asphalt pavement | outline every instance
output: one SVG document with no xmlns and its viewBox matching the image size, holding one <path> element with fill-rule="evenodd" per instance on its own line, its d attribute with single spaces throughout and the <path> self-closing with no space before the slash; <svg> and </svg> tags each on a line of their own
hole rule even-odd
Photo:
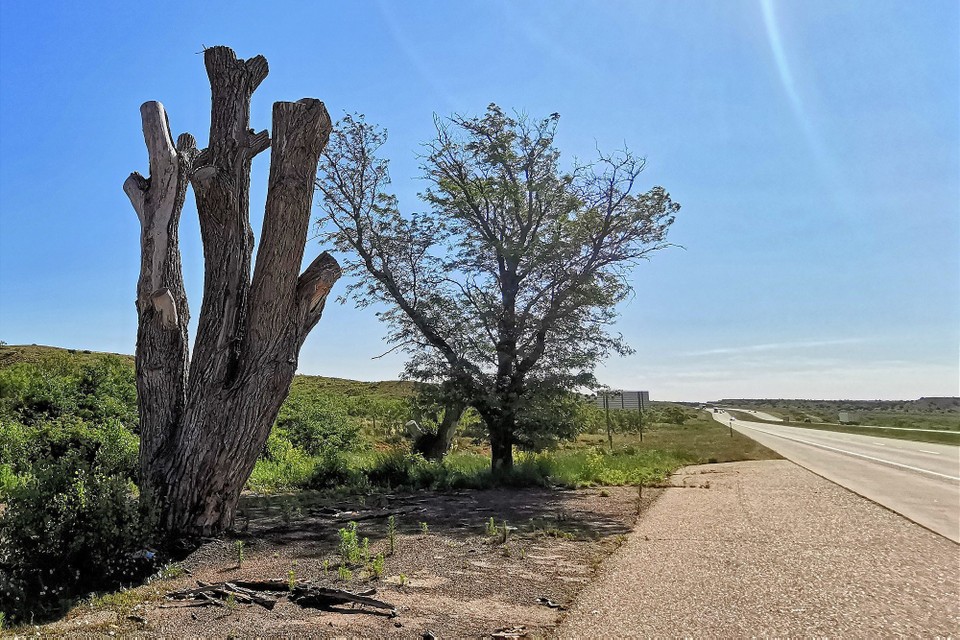
<svg viewBox="0 0 960 640">
<path fill-rule="evenodd" d="M 956 446 L 877 437 L 731 419 L 728 413 L 712 413 L 716 420 L 753 439 L 799 465 L 879 504 L 955 542 L 960 542 L 960 447 Z"/>
<path fill-rule="evenodd" d="M 685 469 L 673 477 L 672 485 L 641 517 L 625 545 L 604 562 L 597 578 L 577 598 L 556 634 L 564 638 L 677 637 L 828 637 L 853 638 L 922 637 L 960 637 L 960 546 L 786 460 L 707 465 Z"/>
</svg>

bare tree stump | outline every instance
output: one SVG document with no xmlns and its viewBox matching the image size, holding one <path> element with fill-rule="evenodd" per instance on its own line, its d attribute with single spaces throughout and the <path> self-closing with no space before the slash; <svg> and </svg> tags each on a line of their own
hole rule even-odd
<svg viewBox="0 0 960 640">
<path fill-rule="evenodd" d="M 140 107 L 151 175 L 131 174 L 123 186 L 141 221 L 141 271 L 137 289 L 138 335 L 136 358 L 141 430 L 140 470 L 142 498 L 159 511 L 161 527 L 172 536 L 214 536 L 231 524 L 239 495 L 265 442 L 294 375 L 302 342 L 321 317 L 326 297 L 342 272 L 336 260 L 324 252 L 301 274 L 318 160 L 331 132 L 331 120 L 322 102 L 314 99 L 274 103 L 272 136 L 249 128 L 250 97 L 269 72 L 262 55 L 242 61 L 227 47 L 212 47 L 203 53 L 212 93 L 209 146 L 198 152 L 193 136 L 182 134 L 174 145 L 163 105 L 150 101 Z M 178 227 L 188 183 L 196 195 L 205 262 L 203 299 L 192 359 L 187 332 L 189 313 L 180 262 Z M 249 221 L 249 186 L 252 158 L 270 147 L 273 140 L 266 209 L 255 271 L 251 276 L 254 237 Z"/>
</svg>

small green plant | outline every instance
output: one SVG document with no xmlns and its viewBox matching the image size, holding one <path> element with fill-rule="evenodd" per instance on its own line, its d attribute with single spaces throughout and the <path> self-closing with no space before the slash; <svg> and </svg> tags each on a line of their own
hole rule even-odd
<svg viewBox="0 0 960 640">
<path fill-rule="evenodd" d="M 407 577 L 404 573 L 400 573 L 398 577 L 399 586 L 403 588 L 406 584 L 407 582 Z"/>
<path fill-rule="evenodd" d="M 231 610 L 235 609 L 237 605 L 236 599 L 233 593 L 228 593 L 225 603 L 226 607 Z"/>
<path fill-rule="evenodd" d="M 178 563 L 172 563 L 166 565 L 160 570 L 158 575 L 160 579 L 166 580 L 167 579 L 174 579 L 182 576 L 186 574 L 185 569 Z"/>
<path fill-rule="evenodd" d="M 329 560 L 324 559 L 322 563 L 322 568 L 324 576 L 327 576 L 329 571 Z"/>
<path fill-rule="evenodd" d="M 373 576 L 378 579 L 383 576 L 385 565 L 385 559 L 383 553 L 378 553 L 376 557 L 373 559 L 371 567 Z"/>
<path fill-rule="evenodd" d="M 428 523 L 424 521 L 425 522 L 420 522 L 420 527 L 422 535 L 428 535 L 429 533 L 429 527 Z"/>
<path fill-rule="evenodd" d="M 296 572 L 292 569 L 288 571 L 287 582 L 288 590 L 293 592 L 296 587 L 297 582 L 296 577 Z"/>
<path fill-rule="evenodd" d="M 350 522 L 347 527 L 342 528 L 338 531 L 339 541 L 338 550 L 341 557 L 341 565 L 360 565 L 364 558 L 364 547 L 360 544 L 357 532 L 357 526 L 356 522 Z M 367 540 L 367 554 L 369 551 L 369 543 Z"/>
<path fill-rule="evenodd" d="M 338 569 L 338 576 L 340 580 L 344 582 L 348 582 L 352 580 L 353 576 L 353 572 L 345 565 L 341 564 Z"/>
<path fill-rule="evenodd" d="M 388 519 L 388 536 L 390 551 L 391 556 L 395 553 L 396 545 L 396 519 L 394 515 L 390 515 Z"/>
<path fill-rule="evenodd" d="M 552 527 L 542 530 L 542 535 L 545 537 L 552 537 L 557 539 L 566 540 L 574 540 L 576 536 L 572 533 L 564 531 L 561 529 Z"/>
<path fill-rule="evenodd" d="M 525 552 L 525 548 L 523 547 L 519 547 L 519 555 L 520 559 L 525 559 L 526 554 Z"/>
<path fill-rule="evenodd" d="M 0 612 L 0 630 L 3 630 L 5 626 L 5 614 L 2 612 Z"/>
<path fill-rule="evenodd" d="M 363 564 L 368 564 L 370 561 L 370 543 L 369 538 L 365 537 L 364 536 L 362 544 L 360 549 L 361 557 Z"/>
<path fill-rule="evenodd" d="M 502 524 L 501 537 L 501 544 L 506 544 L 508 539 L 509 533 L 508 525 L 506 520 L 503 520 Z"/>
<path fill-rule="evenodd" d="M 494 517 L 491 516 L 486 524 L 486 537 L 494 537 L 498 535 L 498 532 Z"/>
<path fill-rule="evenodd" d="M 237 540 L 235 543 L 235 547 L 237 562 L 237 568 L 242 568 L 243 563 L 245 555 L 244 550 L 244 540 Z"/>
</svg>

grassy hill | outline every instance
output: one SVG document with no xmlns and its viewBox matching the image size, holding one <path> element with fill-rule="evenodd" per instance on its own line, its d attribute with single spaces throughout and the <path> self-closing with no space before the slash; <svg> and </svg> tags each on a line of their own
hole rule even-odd
<svg viewBox="0 0 960 640">
<path fill-rule="evenodd" d="M 416 394 L 415 382 L 392 380 L 387 381 L 369 382 L 321 376 L 296 375 L 293 382 L 291 393 L 304 393 L 317 392 L 330 395 L 340 395 L 345 397 L 376 396 L 392 399 L 406 398 Z M 118 357 L 129 362 L 130 366 L 134 367 L 134 357 L 131 355 L 71 349 L 40 345 L 2 345 L 0 349 L 0 369 L 22 362 L 41 365 L 51 365 L 61 361 L 76 365 L 90 364 L 106 356 Z"/>
<path fill-rule="evenodd" d="M 76 364 L 86 364 L 91 363 L 105 356 L 116 356 L 129 361 L 130 365 L 134 365 L 134 358 L 130 355 L 85 350 L 67 349 L 56 347 L 32 344 L 34 345 L 0 345 L 0 368 L 11 366 L 17 363 L 23 362 L 40 365 L 53 363 L 62 359 L 66 359 Z"/>
</svg>

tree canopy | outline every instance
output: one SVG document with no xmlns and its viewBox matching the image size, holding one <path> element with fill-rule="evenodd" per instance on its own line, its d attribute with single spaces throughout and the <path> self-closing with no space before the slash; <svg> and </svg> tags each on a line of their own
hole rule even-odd
<svg viewBox="0 0 960 640">
<path fill-rule="evenodd" d="M 531 414 L 562 391 L 595 384 L 593 369 L 606 355 L 629 353 L 630 347 L 611 328 L 619 305 L 631 292 L 630 271 L 639 261 L 668 246 L 667 232 L 679 207 L 661 186 L 640 193 L 637 182 L 646 162 L 626 150 L 598 156 L 595 161 L 563 170 L 554 140 L 559 114 L 540 119 L 510 115 L 492 104 L 482 117 L 435 118 L 436 136 L 426 144 L 421 168 L 428 187 L 420 194 L 425 210 L 401 213 L 397 199 L 389 190 L 388 160 L 378 156 L 387 134 L 360 116 L 346 116 L 337 123 L 321 161 L 317 183 L 321 194 L 323 240 L 347 255 L 344 271 L 356 277 L 348 290 L 360 308 L 379 302 L 387 306 L 379 315 L 389 328 L 389 341 L 409 354 L 406 374 L 415 379 L 445 383 L 451 394 L 478 410 L 490 433 L 493 468 L 510 468 L 513 445 L 537 448 L 551 431 Z"/>
</svg>

